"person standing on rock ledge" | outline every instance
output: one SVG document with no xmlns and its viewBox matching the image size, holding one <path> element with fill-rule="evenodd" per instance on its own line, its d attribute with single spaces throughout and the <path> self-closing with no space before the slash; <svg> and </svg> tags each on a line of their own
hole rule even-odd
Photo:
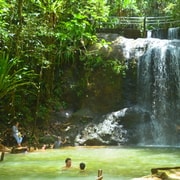
<svg viewBox="0 0 180 180">
<path fill-rule="evenodd" d="M 15 125 L 13 125 L 12 130 L 13 136 L 15 139 L 19 147 L 21 147 L 21 145 L 23 138 L 21 134 L 18 129 L 19 125 L 19 121 L 18 123 L 17 121 Z"/>
</svg>

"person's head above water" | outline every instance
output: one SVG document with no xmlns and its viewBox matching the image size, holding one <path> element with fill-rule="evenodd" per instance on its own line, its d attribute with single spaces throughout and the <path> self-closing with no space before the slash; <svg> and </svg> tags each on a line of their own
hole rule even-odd
<svg viewBox="0 0 180 180">
<path fill-rule="evenodd" d="M 86 166 L 85 163 L 81 162 L 79 165 L 80 169 L 83 170 L 84 170 Z"/>
<path fill-rule="evenodd" d="M 69 168 L 71 167 L 71 158 L 66 158 L 65 161 L 66 167 Z"/>
</svg>

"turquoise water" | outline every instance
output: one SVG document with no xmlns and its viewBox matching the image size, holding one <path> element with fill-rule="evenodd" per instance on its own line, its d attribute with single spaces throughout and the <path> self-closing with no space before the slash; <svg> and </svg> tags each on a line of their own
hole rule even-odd
<svg viewBox="0 0 180 180">
<path fill-rule="evenodd" d="M 0 180 L 46 180 L 51 179 L 56 180 L 60 179 L 69 180 L 71 179 L 76 180 L 82 180 L 80 179 L 91 180 L 96 179 L 98 169 L 102 169 L 103 171 L 104 180 L 127 180 L 151 174 L 151 168 L 164 167 L 169 167 L 180 166 L 180 148 L 160 147 L 124 147 L 118 146 L 116 147 L 66 147 L 56 150 L 50 149 L 50 150 L 30 152 L 26 153 L 16 154 L 6 154 L 4 160 L 5 161 L 0 162 Z M 67 157 L 71 157 L 73 169 L 69 171 L 61 171 L 61 167 L 65 165 L 64 161 Z M 85 162 L 87 167 L 85 173 L 80 173 L 78 168 L 80 162 Z"/>
</svg>

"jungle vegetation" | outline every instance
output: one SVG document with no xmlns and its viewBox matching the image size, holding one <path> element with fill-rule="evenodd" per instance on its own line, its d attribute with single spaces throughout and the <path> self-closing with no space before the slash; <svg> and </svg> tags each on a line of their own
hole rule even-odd
<svg viewBox="0 0 180 180">
<path fill-rule="evenodd" d="M 96 25 L 98 21 L 105 22 L 109 16 L 160 16 L 169 15 L 179 19 L 180 0 L 0 0 L 0 121 L 6 125 L 15 118 L 26 123 L 33 123 L 35 124 L 39 121 L 48 121 L 51 111 L 56 111 L 62 108 L 66 108 L 70 107 L 72 102 L 68 101 L 68 92 L 73 92 L 74 96 L 78 97 L 79 101 L 85 96 L 89 85 L 89 81 L 93 76 L 94 72 L 103 69 L 104 71 L 111 70 L 111 72 L 120 76 L 125 76 L 125 68 L 123 63 L 113 59 L 105 61 L 94 52 L 90 54 L 87 50 L 89 46 L 98 42 L 96 31 Z M 72 80 L 67 79 L 66 72 L 71 73 Z M 101 46 L 108 45 L 108 42 L 100 41 Z M 78 102 L 76 102 L 76 108 L 78 108 Z"/>
</svg>

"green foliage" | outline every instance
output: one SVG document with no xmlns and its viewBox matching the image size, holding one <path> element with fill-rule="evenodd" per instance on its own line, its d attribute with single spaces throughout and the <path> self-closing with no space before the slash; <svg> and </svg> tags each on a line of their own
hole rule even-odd
<svg viewBox="0 0 180 180">
<path fill-rule="evenodd" d="M 0 41 L 0 49 L 2 45 L 3 47 L 4 41 L 6 41 L 8 38 L 8 32 L 6 27 L 8 24 L 8 22 L 4 19 L 6 19 L 7 13 L 9 10 L 7 7 L 8 7 L 8 3 L 7 5 L 6 1 L 2 0 L 0 0 L 0 38 L 1 36 Z"/>
<path fill-rule="evenodd" d="M 113 59 L 105 60 L 100 56 L 96 55 L 98 56 L 91 56 L 91 57 L 89 56 L 86 62 L 85 66 L 87 71 L 93 71 L 93 69 L 101 68 L 101 70 L 104 69 L 104 70 L 107 69 L 111 69 L 112 73 L 117 74 L 124 76 L 125 76 L 125 73 L 126 67 L 123 62 L 119 61 L 121 60 Z"/>
<path fill-rule="evenodd" d="M 100 68 L 105 70 L 108 69 L 112 71 L 112 73 L 118 74 L 124 76 L 125 74 L 126 66 L 123 60 L 121 61 L 117 59 L 110 59 L 106 57 L 107 54 L 111 52 L 111 47 L 110 45 L 111 43 L 103 39 L 100 42 L 96 43 L 95 47 L 87 51 L 85 55 L 81 56 L 81 60 L 84 62 L 84 66 L 86 69 L 86 71 L 92 71 L 95 69 Z"/>
<path fill-rule="evenodd" d="M 125 74 L 126 66 L 124 65 L 125 64 L 121 62 L 117 59 L 112 59 L 114 60 L 108 60 L 107 62 L 107 66 L 110 66 L 111 67 L 113 72 L 117 74 L 122 74 L 120 75 L 125 76 L 126 72 Z"/>
<path fill-rule="evenodd" d="M 110 14 L 114 16 L 146 16 L 144 17 L 150 16 L 154 16 L 152 17 L 159 16 L 170 15 L 177 14 L 175 15 L 179 14 L 179 1 L 177 0 L 164 0 L 166 1 L 158 0 L 112 0 L 107 0 L 107 3 L 110 7 Z"/>
<path fill-rule="evenodd" d="M 0 50 L 6 52 L 11 57 L 19 57 L 17 58 L 10 58 L 1 52 L 0 59 L 0 99 L 5 98 L 15 90 L 16 94 L 13 98 L 14 111 L 20 111 L 16 114 L 26 114 L 32 121 L 31 113 L 36 114 L 36 118 L 45 120 L 51 110 L 56 110 L 62 106 L 68 107 L 67 96 L 71 92 L 76 93 L 77 97 L 82 97 L 85 93 L 89 75 L 93 76 L 93 72 L 97 71 L 101 69 L 106 72 L 109 71 L 112 73 L 124 76 L 127 68 L 124 62 L 116 59 L 106 59 L 103 52 L 99 54 L 99 48 L 111 50 L 108 42 L 103 40 L 99 42 L 97 50 L 87 51 L 88 47 L 97 42 L 96 29 L 98 22 L 104 22 L 108 19 L 109 15 L 122 16 L 145 16 L 174 15 L 178 20 L 179 16 L 180 2 L 177 0 L 168 0 L 164 1 L 160 0 L 85 0 L 30 0 L 26 1 L 10 0 L 0 0 Z M 34 80 L 38 85 L 38 91 L 33 88 L 33 93 L 37 96 L 30 96 L 29 86 L 35 86 Z M 71 74 L 73 81 L 68 84 L 66 74 L 67 70 L 75 72 Z M 34 77 L 34 72 L 39 75 Z M 19 106 L 23 102 L 24 107 Z M 6 106 L 9 106 L 8 102 Z"/>
<path fill-rule="evenodd" d="M 179 11 L 180 7 L 180 1 L 178 0 L 176 0 L 171 2 L 164 8 L 164 12 L 169 15 L 173 15 L 178 21 L 180 19 L 180 15 Z"/>
<path fill-rule="evenodd" d="M 1 53 L 0 56 L 0 99 L 16 90 L 18 90 L 18 88 L 28 85 L 31 85 L 36 86 L 34 82 L 33 81 L 33 77 L 36 75 L 32 72 L 34 71 L 30 71 L 25 68 L 15 69 L 16 64 L 17 66 L 18 60 L 19 59 L 9 59 L 8 55 L 5 55 L 5 53 Z"/>
</svg>

